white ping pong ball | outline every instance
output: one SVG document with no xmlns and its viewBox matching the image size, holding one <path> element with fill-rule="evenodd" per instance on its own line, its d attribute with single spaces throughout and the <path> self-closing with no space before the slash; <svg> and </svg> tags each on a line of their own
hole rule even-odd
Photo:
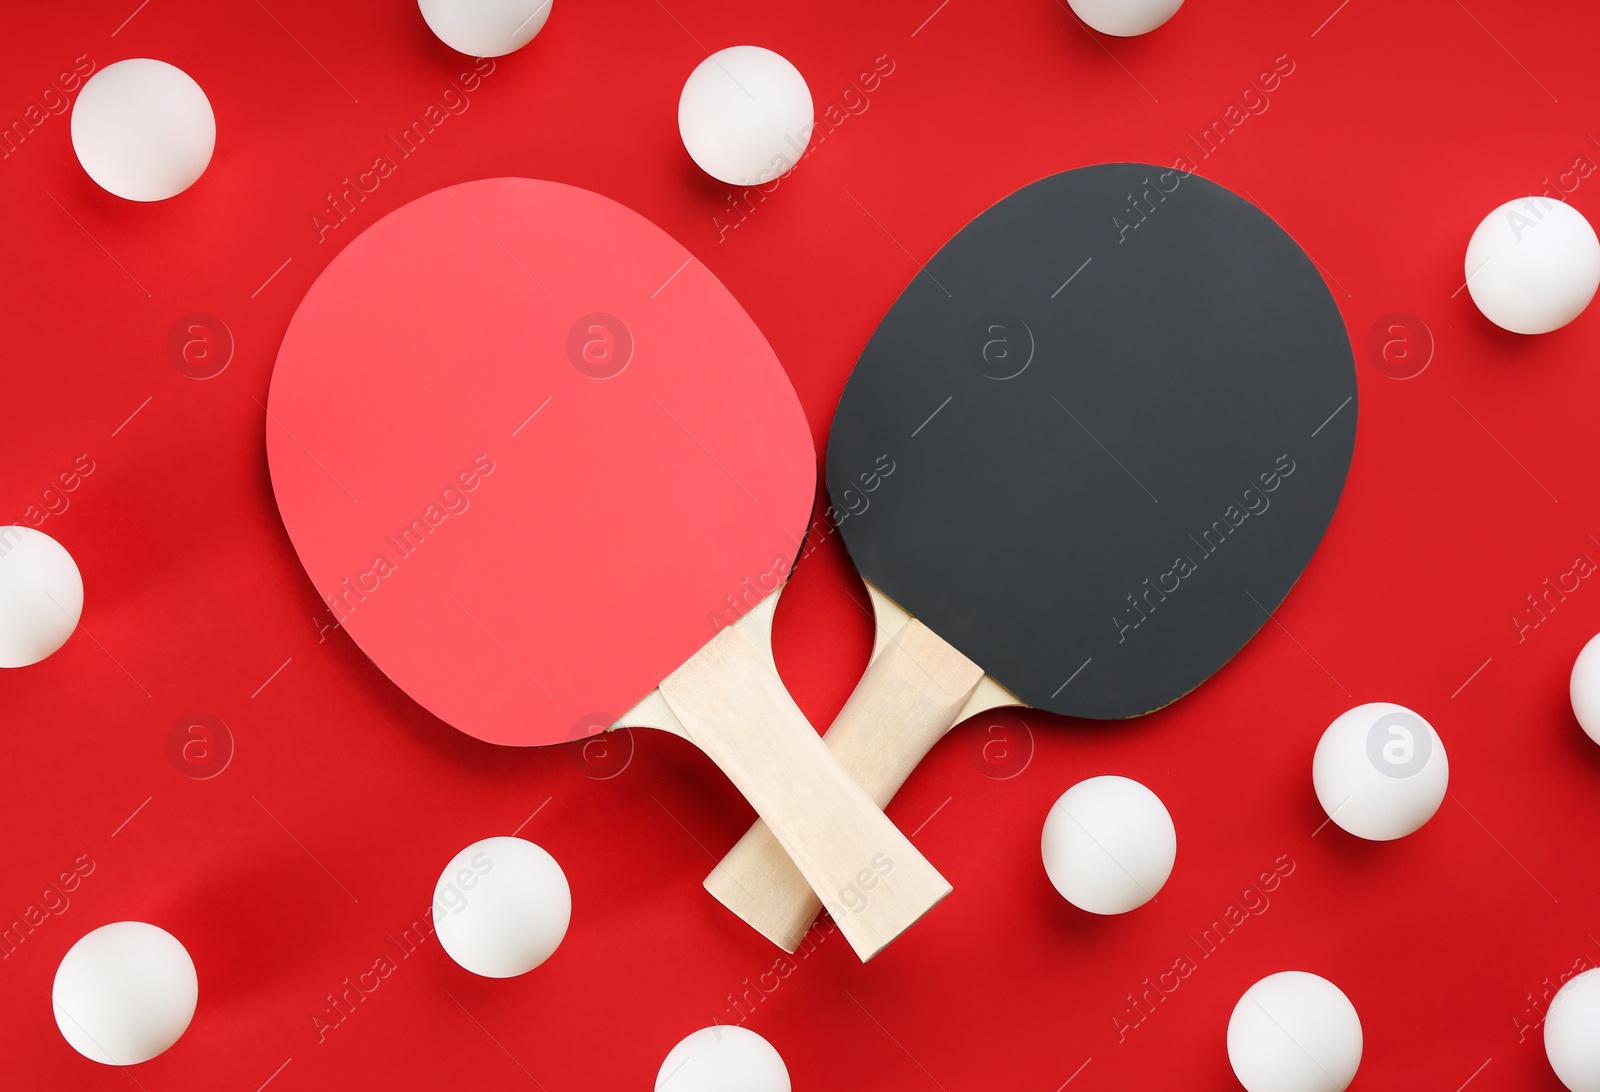
<svg viewBox="0 0 1600 1092">
<path fill-rule="evenodd" d="M 553 0 L 419 0 L 419 9 L 430 30 L 450 48 L 472 57 L 499 57 L 520 49 L 538 34 L 548 20 Z"/>
<path fill-rule="evenodd" d="M 1600 1092 L 1600 969 L 1591 969 L 1569 980 L 1550 1003 L 1544 1026 L 1544 1043 L 1548 1060 L 1563 1085 L 1572 1092 Z"/>
<path fill-rule="evenodd" d="M 1570 678 L 1569 691 L 1572 708 L 1581 727 L 1591 738 L 1600 744 L 1600 634 L 1588 642 L 1580 652 L 1574 663 Z"/>
<path fill-rule="evenodd" d="M 206 94 L 192 78 L 170 63 L 138 57 L 114 63 L 94 74 L 80 91 L 71 114 L 71 138 L 78 160 L 94 182 L 113 194 L 129 200 L 150 202 L 167 199 L 187 189 L 199 178 L 212 158 L 216 134 L 215 118 Z"/>
<path fill-rule="evenodd" d="M 545 849 L 520 838 L 501 835 L 477 842 L 458 853 L 444 869 L 434 891 L 432 919 L 439 941 L 452 960 L 470 972 L 490 978 L 511 978 L 536 968 L 552 955 L 565 936 L 571 917 L 571 891 L 561 867 Z"/>
<path fill-rule="evenodd" d="M 83 586 L 80 572 L 69 553 L 54 539 L 40 531 L 20 526 L 0 526 L 0 668 L 17 668 L 37 663 L 60 649 L 77 627 L 83 604 Z"/>
<path fill-rule="evenodd" d="M 758 1034 L 737 1025 L 717 1025 L 696 1031 L 679 1042 L 669 1053 L 660 1068 L 654 1087 L 657 1092 L 791 1092 L 791 1082 L 786 1066 L 776 1049 Z"/>
<path fill-rule="evenodd" d="M 1108 915 L 1128 912 L 1153 899 L 1169 877 L 1175 861 L 1176 835 L 1172 818 L 1160 799 L 1141 783 L 1121 776 L 1098 776 L 1075 784 L 1054 803 L 1044 823 L 1041 847 L 1045 869 L 1056 890 L 1073 905 L 1092 913 Z"/>
<path fill-rule="evenodd" d="M 747 45 L 727 48 L 709 56 L 690 75 L 683 88 L 678 109 L 679 132 L 690 157 L 707 173 L 726 183 L 745 186 L 765 183 L 791 170 L 806 150 L 814 123 L 813 101 L 804 77 L 786 58 L 765 48 Z"/>
<path fill-rule="evenodd" d="M 190 1024 L 197 1004 L 198 986 L 194 964 L 184 946 L 168 932 L 156 926 L 136 921 L 123 921 L 99 927 L 79 939 L 64 956 L 55 975 L 51 1000 L 57 1025 L 68 1044 L 85 1057 L 107 1065 L 127 1066 L 148 1061 L 174 1045 Z"/>
<path fill-rule="evenodd" d="M 1363 1050 L 1363 1034 L 1358 1014 L 1347 996 L 1328 980 L 1307 972 L 1289 971 L 1266 976 L 1249 988 L 1234 1008 L 1227 1030 L 1227 1048 L 1233 1071 L 1247 1092 L 1344 1092 L 1355 1076 Z"/>
<path fill-rule="evenodd" d="M 1436 813 L 1448 788 L 1448 761 L 1442 741 L 1427 720 L 1403 706 L 1381 702 L 1359 705 L 1336 718 L 1320 738 L 1313 760 L 1313 783 L 1318 800 L 1332 821 L 1349 833 L 1368 840 L 1385 841 L 1409 835 L 1425 824 Z"/>
<path fill-rule="evenodd" d="M 1600 239 L 1583 215 L 1566 203 L 1542 197 L 1526 197 L 1503 204 L 1488 215 L 1475 230 L 1468 245 L 1464 265 L 1467 286 L 1474 303 L 1489 320 L 1509 331 L 1524 334 L 1546 333 L 1568 324 L 1584 310 L 1600 285 Z"/>
<path fill-rule="evenodd" d="M 1093 29 L 1107 35 L 1127 37 L 1145 34 L 1159 27 L 1172 18 L 1181 5 L 1182 0 L 1069 0 L 1069 4 L 1076 15 Z"/>
</svg>

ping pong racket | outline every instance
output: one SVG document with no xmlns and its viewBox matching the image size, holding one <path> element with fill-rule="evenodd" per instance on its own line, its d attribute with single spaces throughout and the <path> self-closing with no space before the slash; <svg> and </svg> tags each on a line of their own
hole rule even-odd
<svg viewBox="0 0 1600 1092">
<path fill-rule="evenodd" d="M 814 451 L 799 402 L 770 345 L 727 290 L 666 233 L 622 205 L 582 189 L 545 181 L 501 178 L 456 185 L 415 200 L 374 224 L 330 263 L 299 306 L 281 345 L 267 403 L 267 450 L 276 502 L 300 560 L 334 616 L 375 664 L 417 702 L 457 729 L 495 744 L 541 746 L 594 734 L 596 708 L 620 713 L 613 724 L 657 727 L 691 740 L 727 774 L 839 917 L 842 931 L 865 961 L 949 892 L 949 886 L 838 765 L 782 686 L 768 644 L 773 606 L 801 546 L 817 488 Z"/>
<path fill-rule="evenodd" d="M 1169 704 L 1214 674 L 1265 624 L 1309 562 L 1338 504 L 1352 455 L 1357 413 L 1353 356 L 1340 313 L 1312 261 L 1289 236 L 1252 203 L 1201 177 L 1141 164 L 1108 164 L 1067 171 L 1027 186 L 985 211 L 939 250 L 894 303 L 859 358 L 838 405 L 827 451 L 827 483 L 842 539 L 871 592 L 878 628 L 869 669 L 825 737 L 843 765 L 881 806 L 954 723 L 1004 704 L 1093 719 L 1132 718 Z M 705 880 L 713 894 L 775 942 L 793 951 L 819 907 L 768 830 L 758 823 Z"/>
</svg>

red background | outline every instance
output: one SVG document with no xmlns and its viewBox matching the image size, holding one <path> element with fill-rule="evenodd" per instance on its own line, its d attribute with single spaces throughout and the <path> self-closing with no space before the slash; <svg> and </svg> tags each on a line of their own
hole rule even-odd
<svg viewBox="0 0 1600 1092">
<path fill-rule="evenodd" d="M 632 763 L 603 779 L 570 748 L 516 751 L 474 742 L 414 707 L 338 632 L 319 642 L 317 599 L 276 517 L 264 462 L 262 405 L 275 351 L 298 298 L 335 252 L 386 211 L 448 182 L 518 173 L 590 187 L 630 205 L 673 233 L 727 284 L 763 329 L 793 377 L 822 450 L 832 407 L 857 352 L 920 260 L 993 200 L 1048 172 L 1109 159 L 1170 163 L 1279 56 L 1295 70 L 1198 169 L 1254 199 L 1304 245 L 1327 275 L 1356 345 L 1362 407 L 1351 480 L 1321 551 L 1272 624 L 1212 681 L 1175 706 L 1137 722 L 1102 727 L 1032 714 L 986 718 L 952 732 L 889 808 L 957 892 L 869 966 L 833 934 L 757 1002 L 747 1024 L 782 1051 L 798 1089 L 1231 1089 L 1223 1032 L 1234 1001 L 1259 976 L 1294 967 L 1330 976 L 1356 1003 L 1367 1037 L 1357 1088 L 1554 1089 L 1528 998 L 1581 959 L 1600 962 L 1599 749 L 1578 731 L 1565 696 L 1571 659 L 1600 625 L 1600 591 L 1586 581 L 1520 638 L 1511 613 L 1581 554 L 1600 562 L 1600 488 L 1591 462 L 1600 314 L 1538 339 L 1497 331 L 1460 291 L 1465 242 L 1483 214 L 1599 154 L 1592 5 L 1504 0 L 1257 4 L 1196 0 L 1146 39 L 1098 39 L 1052 0 L 777 4 L 559 0 L 547 27 L 320 243 L 312 217 L 469 65 L 434 40 L 408 2 L 195 4 L 11 5 L 1 17 L 0 117 L 20 115 L 75 58 L 159 57 L 186 69 L 209 92 L 219 123 L 215 158 L 197 186 L 161 205 L 128 204 L 95 188 L 71 156 L 68 115 L 51 116 L 0 164 L 8 227 L 0 517 L 17 522 L 79 454 L 96 467 L 42 525 L 78 558 L 87 588 L 81 631 L 49 661 L 0 676 L 5 736 L 0 918 L 19 916 L 76 857 L 95 870 L 0 966 L 0 1042 L 8 1086 L 171 1089 L 355 1087 L 644 1088 L 680 1036 L 732 1013 L 725 998 L 770 969 L 778 953 L 704 894 L 699 881 L 752 815 L 703 756 L 669 736 L 636 732 Z M 805 73 L 817 102 L 858 108 L 720 240 L 728 190 L 696 172 L 675 133 L 677 90 L 704 52 L 749 41 L 780 50 Z M 440 867 L 469 841 L 519 829 L 561 860 L 573 885 L 574 923 L 558 954 L 524 979 L 476 980 L 428 943 L 401 960 L 389 940 L 425 912 Z M 159 1059 L 119 1074 L 73 1054 L 54 1029 L 48 994 L 57 961 L 84 931 L 127 917 L 159 923 L 185 941 L 201 975 L 200 1005 L 186 1037 Z M 1049 803 L 1078 779 L 1110 771 L 1138 778 L 1161 794 L 1179 826 L 1179 863 L 1157 902 L 1120 919 L 1092 919 L 1062 902 L 1045 880 L 1036 841 Z M 1396 700 L 1429 717 L 1450 749 L 1452 792 L 1432 823 L 1398 844 L 1364 844 L 1321 822 L 1309 766 L 1319 732 L 1349 705 Z M 864 595 L 835 539 L 801 566 L 777 616 L 779 666 L 811 719 L 827 724 L 862 670 L 871 639 Z M 1251 919 L 1119 1042 L 1127 1003 L 1282 854 L 1295 868 Z M 230 366 L 206 382 L 180 375 L 166 351 L 168 329 L 192 311 L 216 315 L 237 340 Z M 1391 311 L 1415 315 L 1438 341 L 1426 372 L 1397 382 L 1368 362 L 1367 330 Z M 169 729 L 197 711 L 225 721 L 237 751 L 221 775 L 197 781 L 168 756 Z M 398 968 L 319 1043 L 325 996 L 388 952 Z M 1019 773 L 986 743 L 991 723 L 1031 760 Z M 846 90 L 881 57 L 894 71 L 862 100 Z M 1600 176 L 1567 198 L 1595 221 Z"/>
</svg>

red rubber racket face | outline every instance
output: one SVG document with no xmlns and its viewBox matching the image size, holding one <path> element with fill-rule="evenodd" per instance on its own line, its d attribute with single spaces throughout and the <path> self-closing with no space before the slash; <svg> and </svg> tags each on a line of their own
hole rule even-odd
<svg viewBox="0 0 1600 1092">
<path fill-rule="evenodd" d="M 335 259 L 310 289 L 287 330 L 271 383 L 266 431 L 271 478 L 282 517 L 303 565 L 335 617 L 390 679 L 442 720 L 482 740 L 515 745 L 557 744 L 596 731 L 597 709 L 619 717 L 698 651 L 720 628 L 780 586 L 800 548 L 816 489 L 816 460 L 802 409 L 771 347 L 726 289 L 678 243 L 641 216 L 598 194 L 556 183 L 503 177 L 457 185 L 413 201 L 372 226 Z"/>
</svg>

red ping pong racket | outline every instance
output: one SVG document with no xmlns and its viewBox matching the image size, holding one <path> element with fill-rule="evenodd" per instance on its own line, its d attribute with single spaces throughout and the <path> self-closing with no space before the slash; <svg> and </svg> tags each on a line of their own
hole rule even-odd
<svg viewBox="0 0 1600 1092">
<path fill-rule="evenodd" d="M 1020 189 L 979 216 L 936 254 L 896 301 L 864 349 L 841 398 L 828 442 L 827 477 L 841 536 L 872 594 L 879 632 L 869 670 L 826 735 L 829 746 L 878 804 L 886 803 L 932 746 L 961 719 L 1001 705 L 1024 705 L 1064 715 L 1103 719 L 1135 717 L 1175 701 L 1217 671 L 1265 624 L 1307 565 L 1338 504 L 1352 456 L 1357 413 L 1353 358 L 1341 315 L 1314 264 L 1286 233 L 1250 202 L 1196 175 L 1139 164 L 1108 164 L 1064 172 Z M 819 908 L 770 833 L 757 824 L 706 879 L 707 888 L 769 938 L 792 951 Z"/>
<path fill-rule="evenodd" d="M 416 200 L 378 221 L 328 265 L 297 310 L 279 354 L 268 400 L 267 448 L 276 501 L 301 562 L 342 626 L 397 685 L 445 722 L 497 744 L 548 746 L 590 734 L 594 709 L 624 711 L 615 724 L 650 725 L 682 736 L 707 752 L 755 808 L 866 960 L 950 891 L 943 879 L 842 770 L 782 686 L 766 643 L 772 608 L 800 547 L 816 491 L 814 448 L 799 403 L 769 344 L 726 289 L 680 245 L 639 215 L 593 192 L 551 182 L 503 178 L 456 185 Z"/>
</svg>

